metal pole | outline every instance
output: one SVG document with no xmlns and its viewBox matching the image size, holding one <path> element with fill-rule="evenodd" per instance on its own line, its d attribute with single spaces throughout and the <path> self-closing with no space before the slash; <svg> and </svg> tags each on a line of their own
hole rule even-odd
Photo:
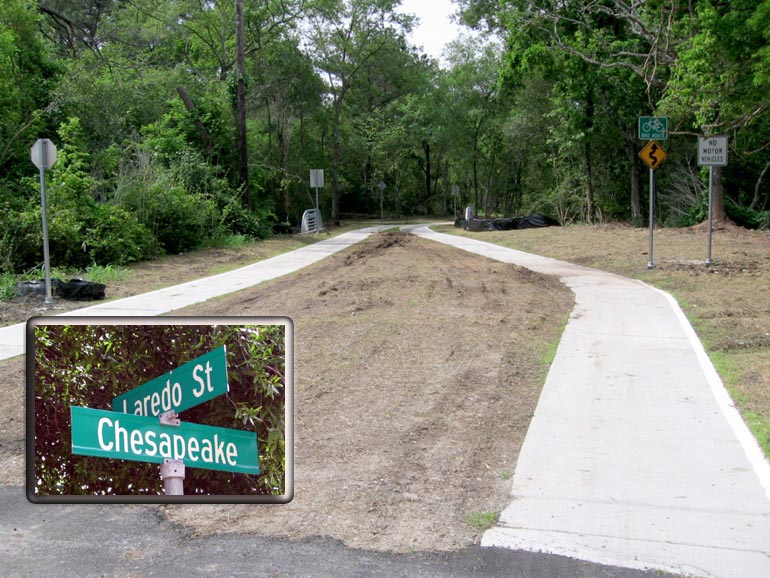
<svg viewBox="0 0 770 578">
<path fill-rule="evenodd" d="M 653 247 L 654 213 L 654 188 L 655 184 L 654 171 L 651 167 L 649 170 L 649 245 L 649 258 L 647 268 L 652 269 L 654 268 Z"/>
<path fill-rule="evenodd" d="M 185 467 L 183 461 L 172 459 L 165 459 L 160 468 L 160 476 L 164 483 L 164 495 L 184 495 L 183 485 L 183 481 L 185 477 Z M 178 427 L 180 423 L 180 419 L 174 410 L 160 414 L 159 419 L 160 424 L 170 426 Z"/>
<path fill-rule="evenodd" d="M 48 237 L 47 210 L 45 179 L 45 167 L 47 162 L 46 145 L 40 146 L 40 180 L 41 200 L 42 222 L 43 245 L 45 278 L 46 295 L 43 303 L 47 306 L 54 304 L 51 289 L 50 264 L 50 259 Z"/>
<path fill-rule="evenodd" d="M 315 187 L 316 199 L 316 205 L 315 207 L 317 211 L 320 211 L 319 203 L 318 186 Z"/>
<path fill-rule="evenodd" d="M 713 166 L 709 166 L 709 195 L 708 218 L 708 244 L 706 265 L 710 267 L 712 266 L 712 236 L 713 228 L 712 224 L 713 216 Z"/>
<path fill-rule="evenodd" d="M 185 467 L 183 462 L 179 460 L 164 459 L 163 463 L 160 467 L 160 474 L 164 484 L 164 495 L 184 495 L 183 485 L 183 481 L 185 477 Z"/>
</svg>

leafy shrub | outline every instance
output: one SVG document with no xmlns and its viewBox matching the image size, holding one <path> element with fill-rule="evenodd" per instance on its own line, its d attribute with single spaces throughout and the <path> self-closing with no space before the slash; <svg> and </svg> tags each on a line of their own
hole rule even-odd
<svg viewBox="0 0 770 578">
<path fill-rule="evenodd" d="M 81 247 L 88 257 L 88 264 L 113 265 L 121 265 L 142 260 L 156 256 L 160 253 L 160 244 L 154 235 L 143 224 L 139 223 L 135 215 L 119 206 L 110 204 L 93 204 L 84 227 L 83 241 Z"/>
</svg>

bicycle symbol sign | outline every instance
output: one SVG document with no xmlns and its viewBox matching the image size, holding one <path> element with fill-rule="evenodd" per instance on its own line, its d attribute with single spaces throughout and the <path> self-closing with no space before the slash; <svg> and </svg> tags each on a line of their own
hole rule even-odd
<svg viewBox="0 0 770 578">
<path fill-rule="evenodd" d="M 638 127 L 639 139 L 644 140 L 665 140 L 668 138 L 667 121 L 667 117 L 639 117 L 638 122 Z"/>
</svg>

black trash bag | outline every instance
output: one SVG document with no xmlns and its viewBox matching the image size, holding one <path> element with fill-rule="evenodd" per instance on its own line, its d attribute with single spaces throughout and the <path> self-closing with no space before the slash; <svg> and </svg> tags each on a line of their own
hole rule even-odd
<svg viewBox="0 0 770 578">
<path fill-rule="evenodd" d="M 51 278 L 51 294 L 69 300 L 97 300 L 104 299 L 105 293 L 106 285 L 99 283 L 92 282 L 78 278 L 74 278 L 64 282 L 56 278 Z M 22 296 L 34 295 L 45 296 L 46 293 L 45 280 L 32 280 L 17 283 L 16 290 L 17 295 Z"/>
<path fill-rule="evenodd" d="M 34 295 L 45 296 L 46 290 L 45 280 L 41 279 L 42 280 L 31 280 L 18 282 L 16 286 L 16 296 L 23 296 Z M 53 278 L 51 280 L 51 289 L 52 295 L 56 295 L 61 282 L 59 279 Z"/>
<path fill-rule="evenodd" d="M 66 282 L 59 283 L 58 295 L 63 298 L 70 300 L 99 300 L 104 299 L 105 293 L 106 285 L 100 283 L 92 282 L 78 278 L 73 278 Z"/>
</svg>

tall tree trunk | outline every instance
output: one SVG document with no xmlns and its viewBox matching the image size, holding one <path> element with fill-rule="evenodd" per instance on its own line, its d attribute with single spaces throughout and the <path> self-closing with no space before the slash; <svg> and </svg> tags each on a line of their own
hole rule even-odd
<svg viewBox="0 0 770 578">
<path fill-rule="evenodd" d="M 630 180 L 630 198 L 632 222 L 638 226 L 643 222 L 641 202 L 640 171 L 637 149 L 637 141 L 634 134 L 630 135 L 626 134 L 626 150 L 629 164 Z"/>
<path fill-rule="evenodd" d="M 431 165 L 430 144 L 426 140 L 422 140 L 422 146 L 424 151 L 425 161 L 424 169 L 425 175 L 425 197 L 428 203 L 430 202 L 431 196 Z"/>
<path fill-rule="evenodd" d="M 235 4 L 236 12 L 236 74 L 237 78 L 236 97 L 236 145 L 238 156 L 238 170 L 239 178 L 247 206 L 253 208 L 249 187 L 248 151 L 247 142 L 246 117 L 245 55 L 243 21 L 243 0 L 236 0 Z"/>
<path fill-rule="evenodd" d="M 589 89 L 586 101 L 586 125 L 584 148 L 586 165 L 587 193 L 587 212 L 586 216 L 589 224 L 593 224 L 595 220 L 595 195 L 593 179 L 593 172 L 590 137 L 594 123 L 594 114 L 595 110 L 594 103 L 593 92 Z"/>
<path fill-rule="evenodd" d="M 332 223 L 336 226 L 340 226 L 339 199 L 339 176 L 341 160 L 341 145 L 340 122 L 342 103 L 342 95 L 340 95 L 334 104 L 333 133 L 333 140 L 332 144 L 333 152 L 332 183 Z"/>
<path fill-rule="evenodd" d="M 586 140 L 585 147 L 586 173 L 587 185 L 587 211 L 586 216 L 589 224 L 593 224 L 595 220 L 595 205 L 594 198 L 595 194 L 593 181 L 591 148 L 587 138 Z"/>
<path fill-rule="evenodd" d="M 207 155 L 209 159 L 216 163 L 216 160 L 212 158 L 213 156 L 211 141 L 209 134 L 199 117 L 196 107 L 183 86 L 177 86 L 177 91 L 180 97 L 192 118 L 197 131 L 206 150 Z"/>
<path fill-rule="evenodd" d="M 724 187 L 721 178 L 723 166 L 713 166 L 713 173 L 712 190 L 713 198 L 713 220 L 716 222 L 725 222 L 727 219 L 725 204 Z"/>
</svg>

